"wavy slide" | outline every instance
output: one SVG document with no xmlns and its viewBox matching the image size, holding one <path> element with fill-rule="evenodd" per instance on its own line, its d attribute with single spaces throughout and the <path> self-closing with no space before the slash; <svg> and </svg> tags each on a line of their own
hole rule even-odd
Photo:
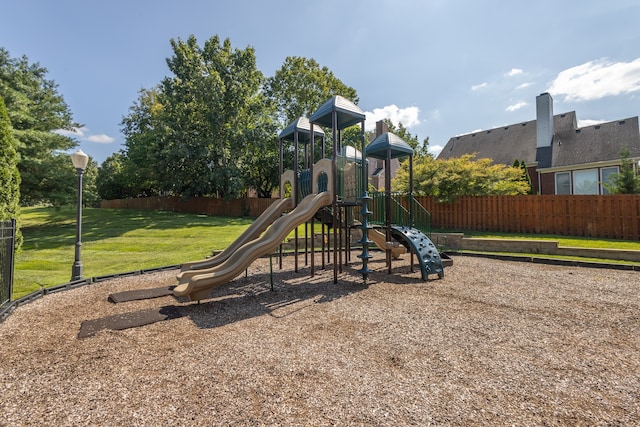
<svg viewBox="0 0 640 427">
<path fill-rule="evenodd" d="M 271 204 L 243 233 L 232 243 L 220 253 L 213 257 L 204 260 L 194 261 L 183 264 L 181 269 L 183 272 L 188 271 L 194 271 L 217 266 L 225 261 L 239 248 L 246 243 L 259 237 L 262 232 L 279 217 L 285 211 L 293 208 L 293 198 L 283 198 Z"/>
<path fill-rule="evenodd" d="M 225 261 L 221 264 L 205 271 L 201 271 L 189 278 L 188 282 L 179 284 L 173 291 L 175 296 L 187 296 L 194 301 L 206 298 L 211 290 L 227 283 L 232 280 L 248 267 L 257 258 L 274 252 L 277 247 L 286 237 L 292 231 L 299 225 L 309 220 L 317 210 L 332 203 L 332 197 L 328 191 L 316 194 L 311 194 L 304 198 L 294 210 L 276 220 L 262 236 L 241 246 Z"/>
<path fill-rule="evenodd" d="M 392 242 L 392 246 L 388 247 L 386 235 L 380 231 L 376 229 L 370 229 L 368 235 L 368 236 L 374 243 L 378 248 L 385 251 L 390 248 L 391 254 L 393 259 L 398 259 L 401 255 L 406 253 L 406 247 L 403 246 L 396 242 Z"/>
</svg>

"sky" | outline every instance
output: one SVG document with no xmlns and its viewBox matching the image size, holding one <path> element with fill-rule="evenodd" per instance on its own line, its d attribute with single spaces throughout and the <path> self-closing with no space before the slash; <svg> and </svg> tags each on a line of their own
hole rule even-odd
<svg viewBox="0 0 640 427">
<path fill-rule="evenodd" d="M 54 81 L 72 113 L 74 121 L 83 125 L 73 135 L 82 150 L 99 163 L 125 146 L 119 126 L 143 88 L 152 88 L 170 73 L 165 62 L 172 54 L 170 41 L 195 36 L 201 46 L 214 35 L 230 40 L 234 48 L 254 47 L 258 67 L 267 78 L 274 75 L 289 55 L 312 58 L 358 92 L 360 108 L 367 113 L 366 127 L 374 129 L 376 121 L 385 118 L 401 122 L 421 141 L 428 136 L 430 150 L 436 155 L 452 136 L 535 120 L 535 96 L 545 92 L 552 94 L 554 114 L 576 111 L 580 127 L 640 115 L 640 2 L 635 0 L 326 0 L 319 2 L 292 0 L 126 0 L 93 1 L 79 0 L 0 0 L 0 45 L 14 58 L 26 55 L 31 63 L 38 63 L 48 70 L 47 78 Z"/>
</svg>

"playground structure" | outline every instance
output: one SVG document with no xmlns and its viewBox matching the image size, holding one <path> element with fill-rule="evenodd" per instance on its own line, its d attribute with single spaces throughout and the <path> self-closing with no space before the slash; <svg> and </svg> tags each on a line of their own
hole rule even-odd
<svg viewBox="0 0 640 427">
<path fill-rule="evenodd" d="M 444 277 L 442 258 L 430 238 L 430 220 L 428 212 L 413 198 L 412 160 L 413 149 L 399 137 L 389 132 L 380 133 L 370 144 L 366 144 L 364 112 L 350 101 L 340 96 L 333 96 L 308 118 L 299 117 L 279 134 L 280 199 L 262 214 L 240 237 L 221 253 L 212 258 L 184 264 L 178 277 L 179 283 L 173 291 L 176 296 L 188 296 L 192 301 L 206 298 L 210 291 L 231 281 L 249 266 L 257 257 L 273 254 L 279 246 L 280 268 L 282 268 L 282 242 L 290 233 L 294 232 L 294 269 L 298 271 L 299 244 L 298 227 L 304 224 L 305 266 L 310 262 L 310 275 L 315 274 L 315 221 L 319 220 L 321 228 L 320 236 L 322 268 L 333 259 L 333 282 L 337 282 L 343 266 L 350 263 L 352 231 L 359 229 L 362 267 L 358 271 L 366 282 L 371 271 L 368 264 L 370 258 L 369 245 L 374 244 L 385 251 L 388 273 L 392 273 L 392 260 L 409 251 L 412 271 L 416 255 L 421 271 L 422 279 L 426 281 L 431 273 Z M 390 169 L 391 159 L 409 157 L 410 167 L 410 194 L 391 194 Z M 367 157 L 385 160 L 385 192 L 369 194 L 368 188 Z M 341 144 L 343 129 L 359 124 L 362 153 L 355 147 Z M 331 153 L 326 153 L 325 134 L 321 127 L 331 129 Z M 284 170 L 285 161 L 292 164 L 292 169 Z M 285 142 L 293 142 L 293 147 L 285 146 Z M 321 146 L 315 147 L 318 139 Z"/>
</svg>

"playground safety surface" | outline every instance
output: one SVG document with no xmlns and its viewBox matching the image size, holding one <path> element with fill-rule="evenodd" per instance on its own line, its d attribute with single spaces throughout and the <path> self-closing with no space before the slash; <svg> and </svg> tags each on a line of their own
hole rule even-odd
<svg viewBox="0 0 640 427">
<path fill-rule="evenodd" d="M 118 278 L 47 296 L 19 308 L 0 325 L 0 412 L 6 425 L 350 425 L 637 425 L 640 421 L 640 272 L 550 265 L 457 256 L 443 278 L 422 282 L 418 268 L 412 274 L 406 260 L 394 262 L 393 274 L 387 274 L 382 253 L 374 253 L 369 284 L 363 285 L 357 261 L 345 268 L 334 285 L 332 269 L 322 270 L 318 254 L 314 278 L 300 256 L 300 272 L 294 272 L 292 257 L 286 257 L 281 271 L 274 257 L 274 291 L 270 290 L 269 259 L 260 259 L 232 283 L 218 289 L 199 305 L 169 295 L 113 303 L 106 300 L 110 294 L 174 286 L 177 270 Z M 119 330 L 95 325 L 87 338 L 77 339 L 82 323 L 143 313 L 160 316 L 160 321 Z"/>
</svg>

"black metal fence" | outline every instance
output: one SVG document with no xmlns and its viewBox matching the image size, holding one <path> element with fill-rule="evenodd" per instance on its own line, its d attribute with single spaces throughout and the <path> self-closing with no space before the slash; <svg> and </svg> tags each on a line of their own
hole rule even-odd
<svg viewBox="0 0 640 427">
<path fill-rule="evenodd" d="M 15 240 L 16 230 L 16 220 L 10 220 L 8 221 L 0 221 L 0 307 L 10 302 L 13 285 L 14 259 Z"/>
</svg>

